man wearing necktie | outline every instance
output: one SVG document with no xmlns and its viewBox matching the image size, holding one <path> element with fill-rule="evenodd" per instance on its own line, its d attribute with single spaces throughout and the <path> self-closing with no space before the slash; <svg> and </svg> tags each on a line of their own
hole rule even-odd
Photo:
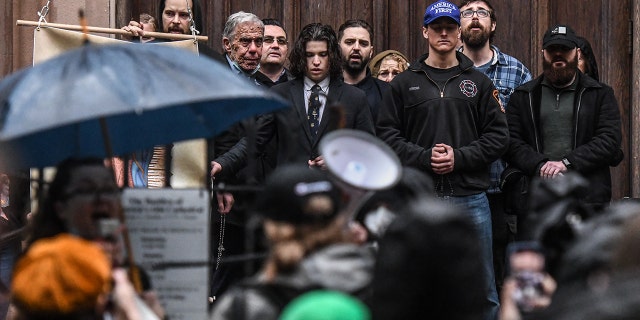
<svg viewBox="0 0 640 320">
<path fill-rule="evenodd" d="M 357 129 L 374 134 L 374 126 L 371 113 L 366 96 L 362 90 L 344 83 L 341 79 L 342 72 L 339 46 L 336 35 L 331 26 L 313 22 L 303 28 L 290 52 L 290 72 L 296 79 L 271 87 L 274 91 L 290 102 L 291 107 L 262 117 L 258 120 L 256 143 L 258 150 L 272 139 L 276 138 L 278 146 L 277 166 L 287 163 L 306 163 L 311 167 L 324 167 L 324 159 L 318 152 L 318 145 L 323 136 L 333 130 L 341 128 Z M 212 174 L 229 174 L 242 167 L 246 161 L 246 141 L 238 144 L 229 152 L 214 160 Z M 314 94 L 311 89 L 315 87 L 318 92 Z"/>
<path fill-rule="evenodd" d="M 307 116 L 309 123 L 310 131 L 314 141 L 317 136 L 318 129 L 319 125 L 319 112 L 322 105 L 320 101 L 320 92 L 322 92 L 321 87 L 317 84 L 312 87 L 310 91 L 310 95 L 308 100 L 307 111 L 308 115 Z"/>
</svg>

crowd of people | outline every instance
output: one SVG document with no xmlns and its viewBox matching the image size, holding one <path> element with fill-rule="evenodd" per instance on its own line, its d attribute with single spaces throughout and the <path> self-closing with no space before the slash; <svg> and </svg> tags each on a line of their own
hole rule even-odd
<svg viewBox="0 0 640 320">
<path fill-rule="evenodd" d="M 230 185 L 261 186 L 261 193 L 218 190 L 211 204 L 220 212 L 212 222 L 212 256 L 222 258 L 247 253 L 247 248 L 268 253 L 255 274 L 246 274 L 242 268 L 224 263 L 212 270 L 210 282 L 211 319 L 312 319 L 320 313 L 324 319 L 578 319 L 589 310 L 592 319 L 620 319 L 637 313 L 637 297 L 624 295 L 639 284 L 637 254 L 640 207 L 633 203 L 611 204 L 611 168 L 623 161 L 620 112 L 612 88 L 599 81 L 598 68 L 590 43 L 564 24 L 552 25 L 542 37 L 543 73 L 535 78 L 522 62 L 502 51 L 493 43 L 499 15 L 488 0 L 463 0 L 456 4 L 442 0 L 427 5 L 421 26 L 429 51 L 413 61 L 393 48 L 375 53 L 373 27 L 366 21 L 352 18 L 336 28 L 323 23 L 310 23 L 292 38 L 278 20 L 241 11 L 228 16 L 221 40 L 222 53 L 201 44 L 200 53 L 223 64 L 258 90 L 271 90 L 290 103 L 288 108 L 251 118 L 208 140 L 210 179 Z M 4 206 L 10 180 L 2 178 L 0 282 L 0 317 L 11 319 L 98 319 L 107 315 L 116 319 L 163 319 L 166 312 L 141 268 L 128 262 L 122 245 L 121 187 L 153 187 L 148 174 L 150 160 L 168 147 L 160 146 L 115 161 L 116 168 L 106 167 L 103 159 L 70 159 L 58 165 L 55 179 L 48 185 L 42 208 L 28 220 L 22 251 Z M 400 160 L 403 175 L 394 186 L 361 199 L 348 191 L 340 176 L 329 171 L 320 147 L 323 137 L 339 129 L 359 130 L 389 147 Z M 190 34 L 203 27 L 199 0 L 160 0 L 158 17 L 147 14 L 123 27 L 134 41 L 143 43 L 165 41 L 144 35 L 150 31 Z M 246 231 L 254 212 L 259 218 L 261 229 Z M 353 202 L 362 201 L 354 213 Z"/>
</svg>

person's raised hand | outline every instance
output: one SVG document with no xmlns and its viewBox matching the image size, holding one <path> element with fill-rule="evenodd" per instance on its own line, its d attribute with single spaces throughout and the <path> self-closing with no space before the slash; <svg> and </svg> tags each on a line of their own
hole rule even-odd
<svg viewBox="0 0 640 320">
<path fill-rule="evenodd" d="M 144 36 L 144 32 L 143 27 L 139 22 L 135 21 L 130 21 L 128 25 L 121 28 L 123 30 L 129 32 L 131 37 L 133 37 Z"/>
</svg>

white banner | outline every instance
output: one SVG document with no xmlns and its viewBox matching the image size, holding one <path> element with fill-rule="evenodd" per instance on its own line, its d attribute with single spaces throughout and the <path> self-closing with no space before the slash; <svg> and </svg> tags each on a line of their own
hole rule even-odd
<svg viewBox="0 0 640 320">
<path fill-rule="evenodd" d="M 142 266 L 150 275 L 153 286 L 165 308 L 169 318 L 173 320 L 189 320 L 206 319 L 208 305 L 209 285 L 209 232 L 210 221 L 209 212 L 210 196 L 205 189 L 144 189 L 126 188 L 123 194 L 123 202 L 126 222 L 129 232 L 135 263 Z M 162 263 L 168 263 L 175 266 L 153 270 L 152 266 L 157 266 Z"/>
<path fill-rule="evenodd" d="M 205 139 L 197 139 L 175 143 L 171 151 L 171 186 L 175 188 L 206 188 L 209 167 L 207 160 L 207 148 Z M 84 36 L 82 32 L 67 30 L 51 27 L 34 28 L 34 42 L 33 65 L 84 45 Z M 175 47 L 191 51 L 198 54 L 198 44 L 192 40 L 178 40 L 146 44 L 144 45 L 159 45 Z M 91 45 L 120 44 L 132 44 L 131 42 L 114 39 L 107 37 L 87 34 Z M 162 169 L 159 185 L 165 185 L 164 169 Z M 33 208 L 37 208 L 37 201 L 32 201 Z M 32 189 L 32 195 L 36 193 Z"/>
</svg>

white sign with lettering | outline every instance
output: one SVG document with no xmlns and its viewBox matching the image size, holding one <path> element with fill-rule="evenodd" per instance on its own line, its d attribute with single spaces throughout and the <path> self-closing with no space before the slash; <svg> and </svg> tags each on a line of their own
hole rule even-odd
<svg viewBox="0 0 640 320">
<path fill-rule="evenodd" d="M 206 189 L 158 189 L 126 188 L 123 193 L 123 205 L 134 257 L 136 264 L 143 266 L 150 276 L 153 285 L 170 319 L 174 320 L 187 319 L 206 319 L 209 293 L 208 279 L 209 273 L 209 213 L 210 197 Z M 166 268 L 153 267 L 165 264 Z"/>
</svg>

